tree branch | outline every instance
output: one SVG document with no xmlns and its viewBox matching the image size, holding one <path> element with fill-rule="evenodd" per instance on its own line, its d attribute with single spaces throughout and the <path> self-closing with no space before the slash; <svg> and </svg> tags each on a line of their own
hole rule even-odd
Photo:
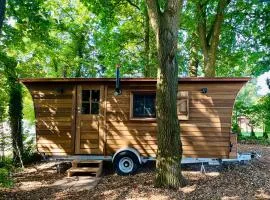
<svg viewBox="0 0 270 200">
<path fill-rule="evenodd" d="M 158 4 L 158 0 L 146 0 L 146 2 L 148 9 L 148 13 L 150 20 L 151 24 L 153 28 L 156 33 L 158 32 L 159 27 L 158 23 L 159 24 L 160 13 L 160 9 Z"/>
<path fill-rule="evenodd" d="M 136 4 L 131 1 L 133 0 L 126 0 L 129 4 L 139 10 L 140 10 L 140 7 L 136 5 Z"/>
<path fill-rule="evenodd" d="M 197 15 L 196 17 L 198 21 L 197 23 L 198 37 L 199 35 L 201 45 L 203 52 L 207 52 L 208 45 L 206 39 L 206 12 L 205 7 L 206 9 L 206 4 L 203 4 L 203 3 L 199 1 L 196 6 L 197 8 L 196 15 Z"/>
<path fill-rule="evenodd" d="M 218 4 L 217 11 L 214 22 L 213 23 L 213 28 L 210 29 L 212 29 L 207 36 L 209 39 L 209 43 L 211 47 L 209 48 L 213 49 L 216 49 L 218 45 L 219 37 L 221 31 L 221 27 L 224 20 L 224 12 L 227 6 L 230 2 L 230 0 L 220 0 Z"/>
</svg>

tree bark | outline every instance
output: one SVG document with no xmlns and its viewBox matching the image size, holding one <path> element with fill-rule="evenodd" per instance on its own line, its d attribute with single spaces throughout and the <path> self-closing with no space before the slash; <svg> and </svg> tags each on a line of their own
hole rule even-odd
<svg viewBox="0 0 270 200">
<path fill-rule="evenodd" d="M 3 23 L 5 16 L 6 4 L 6 0 L 0 0 L 0 36 L 2 32 Z"/>
<path fill-rule="evenodd" d="M 264 122 L 263 127 L 263 136 L 266 140 L 267 139 L 270 137 L 268 136 L 269 130 L 269 126 L 267 122 L 268 121 Z"/>
<path fill-rule="evenodd" d="M 3 161 L 5 156 L 5 137 L 4 133 L 3 120 L 1 115 L 0 117 L 0 147 L 1 151 L 0 160 Z"/>
<path fill-rule="evenodd" d="M 58 77 L 59 77 L 59 68 L 58 63 L 55 57 L 53 57 L 52 60 L 53 67 L 55 76 Z"/>
<path fill-rule="evenodd" d="M 150 26 L 149 17 L 147 11 L 147 9 L 144 13 L 145 22 L 144 23 L 144 60 L 145 64 L 144 65 L 144 77 L 150 77 L 150 71 L 151 71 L 149 63 L 150 59 Z"/>
<path fill-rule="evenodd" d="M 156 178 L 155 182 L 157 187 L 170 187 L 175 188 L 181 186 L 182 182 L 181 167 L 182 147 L 180 139 L 180 128 L 177 113 L 177 107 L 176 103 L 178 87 L 178 68 L 176 60 L 176 54 L 178 37 L 179 15 L 182 5 L 182 0 L 168 0 L 166 3 L 165 8 L 161 8 L 158 0 L 146 0 L 148 8 L 149 17 L 156 36 L 158 56 L 157 90 L 156 97 L 157 132 L 158 149 L 157 154 L 157 165 Z"/>
<path fill-rule="evenodd" d="M 257 136 L 255 134 L 253 125 L 251 125 L 251 132 L 250 137 L 256 138 L 255 137 Z"/>
<path fill-rule="evenodd" d="M 263 137 L 264 139 L 268 139 L 269 137 L 267 132 L 263 132 Z"/>
<path fill-rule="evenodd" d="M 216 75 L 216 57 L 218 46 L 219 43 L 222 24 L 224 20 L 224 13 L 226 8 L 230 2 L 230 0 L 219 0 L 216 13 L 215 18 L 212 24 L 211 25 L 209 30 L 207 30 L 207 18 L 206 14 L 207 0 L 206 2 L 200 1 L 197 2 L 197 12 L 196 10 L 197 25 L 198 33 L 202 50 L 203 51 L 204 67 L 204 72 L 206 77 L 215 77 Z"/>
<path fill-rule="evenodd" d="M 6 58 L 5 67 L 5 71 L 7 79 L 7 83 L 9 87 L 9 112 L 8 110 L 11 130 L 12 139 L 13 155 L 13 160 L 15 164 L 21 163 L 22 159 L 23 149 L 22 123 L 22 112 L 23 108 L 22 103 L 22 87 L 18 80 L 16 69 L 17 64 L 16 61 L 11 58 Z"/>
<path fill-rule="evenodd" d="M 83 64 L 82 60 L 84 56 L 83 55 L 84 48 L 85 42 L 85 35 L 83 31 L 82 34 L 81 32 L 79 36 L 78 34 L 78 38 L 75 39 L 75 40 L 77 44 L 75 45 L 77 45 L 76 49 L 76 53 L 79 59 L 79 62 L 75 73 L 75 77 L 81 77 L 83 76 L 82 72 Z"/>
<path fill-rule="evenodd" d="M 197 40 L 198 42 L 197 35 L 194 33 L 193 32 L 191 39 L 192 40 L 191 43 L 190 55 L 189 66 L 189 76 L 192 77 L 197 77 L 198 75 L 198 70 L 199 62 L 198 53 L 199 49 L 198 51 Z"/>
</svg>

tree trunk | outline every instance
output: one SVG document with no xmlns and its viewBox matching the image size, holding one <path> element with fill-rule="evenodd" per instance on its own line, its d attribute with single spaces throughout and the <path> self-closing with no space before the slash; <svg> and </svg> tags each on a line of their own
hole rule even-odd
<svg viewBox="0 0 270 200">
<path fill-rule="evenodd" d="M 263 127 L 263 136 L 266 140 L 267 139 L 269 138 L 268 133 L 269 129 L 268 131 L 268 127 L 267 122 L 264 122 Z"/>
<path fill-rule="evenodd" d="M 270 89 L 270 79 L 268 78 L 267 77 L 266 83 L 269 89 Z"/>
<path fill-rule="evenodd" d="M 207 26 L 207 14 L 206 16 L 207 1 L 198 1 L 196 6 L 197 8 L 196 12 L 197 24 L 197 28 L 201 46 L 203 54 L 204 64 L 204 69 L 205 77 L 215 77 L 216 73 L 216 57 L 221 31 L 222 24 L 224 20 L 224 16 L 225 10 L 228 5 L 230 2 L 230 0 L 219 0 L 216 12 L 215 17 L 208 31 Z"/>
<path fill-rule="evenodd" d="M 150 59 L 150 26 L 149 17 L 147 11 L 147 9 L 144 13 L 145 22 L 144 23 L 144 63 L 145 61 L 144 68 L 144 77 L 150 77 L 150 71 L 151 71 L 149 63 Z"/>
<path fill-rule="evenodd" d="M 264 139 L 268 139 L 269 137 L 267 132 L 263 132 L 263 137 Z"/>
<path fill-rule="evenodd" d="M 197 40 L 198 41 L 197 37 L 195 33 L 193 33 L 191 39 L 192 40 L 191 43 L 190 55 L 189 66 L 189 76 L 192 77 L 197 77 L 198 75 L 198 67 L 199 63 L 198 52 Z"/>
<path fill-rule="evenodd" d="M 5 137 L 4 133 L 3 120 L 1 115 L 0 118 L 0 142 L 1 156 L 0 154 L 1 161 L 3 161 L 5 156 Z"/>
<path fill-rule="evenodd" d="M 58 62 L 55 57 L 54 59 L 53 57 L 52 62 L 54 71 L 54 75 L 57 77 L 59 77 L 59 71 Z"/>
<path fill-rule="evenodd" d="M 182 182 L 181 167 L 182 147 L 180 139 L 180 128 L 177 113 L 177 105 L 176 105 L 178 86 L 178 68 L 176 60 L 177 41 L 178 37 L 179 13 L 182 6 L 182 1 L 176 0 L 168 0 L 163 12 L 161 10 L 158 0 L 147 0 L 148 11 L 152 26 L 155 32 L 158 52 L 158 60 L 157 87 L 156 98 L 157 132 L 158 149 L 157 154 L 157 163 L 156 180 L 155 182 L 157 187 L 170 187 L 175 188 L 181 186 Z"/>
<path fill-rule="evenodd" d="M 217 49 L 212 50 L 208 49 L 209 50 L 205 50 L 207 51 L 203 53 L 204 57 L 204 69 L 205 77 L 215 77 L 216 75 L 216 69 L 215 65 L 216 61 L 216 53 Z"/>
<path fill-rule="evenodd" d="M 62 77 L 66 78 L 68 75 L 68 66 L 66 65 L 65 64 L 62 68 Z"/>
<path fill-rule="evenodd" d="M 0 36 L 2 32 L 3 23 L 5 16 L 6 4 L 6 0 L 0 0 Z"/>
<path fill-rule="evenodd" d="M 255 137 L 257 136 L 255 134 L 253 125 L 251 125 L 251 132 L 250 137 L 256 138 Z"/>
<path fill-rule="evenodd" d="M 7 78 L 9 89 L 9 116 L 11 131 L 12 139 L 13 155 L 13 159 L 16 164 L 20 163 L 22 159 L 21 157 L 23 152 L 23 147 L 22 126 L 22 108 L 23 110 L 22 103 L 22 87 L 20 83 L 19 84 L 18 79 L 16 71 L 16 67 L 17 63 L 9 58 L 8 64 L 5 67 Z"/>
<path fill-rule="evenodd" d="M 77 45 L 76 49 L 76 53 L 79 59 L 79 62 L 75 73 L 75 77 L 81 77 L 83 76 L 82 72 L 83 64 L 82 60 L 84 56 L 83 57 L 83 53 L 85 42 L 85 37 L 84 32 L 82 32 L 75 41 L 77 41 L 76 44 L 77 42 L 76 46 Z"/>
</svg>

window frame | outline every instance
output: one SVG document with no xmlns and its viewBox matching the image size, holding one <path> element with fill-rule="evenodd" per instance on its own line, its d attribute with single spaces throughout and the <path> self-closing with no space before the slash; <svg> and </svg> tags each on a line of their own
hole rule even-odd
<svg viewBox="0 0 270 200">
<path fill-rule="evenodd" d="M 190 110 L 189 106 L 190 102 L 190 94 L 189 94 L 190 92 L 186 90 L 182 91 L 178 90 L 177 95 L 180 95 L 180 96 L 178 98 L 177 96 L 177 113 L 178 119 L 180 121 L 188 121 L 190 117 Z M 130 118 L 129 118 L 130 120 L 139 121 L 156 121 L 156 117 L 134 117 L 133 114 L 133 102 L 134 94 L 156 94 L 156 91 L 154 90 L 135 90 L 130 92 Z M 178 113 L 178 105 L 179 101 L 183 101 L 181 100 L 186 100 L 186 104 L 187 112 L 185 115 L 180 115 L 182 114 Z M 182 93 L 185 94 L 183 97 L 180 97 L 181 96 L 180 94 Z"/>
<path fill-rule="evenodd" d="M 133 108 L 134 104 L 133 100 L 134 98 L 134 94 L 144 95 L 142 94 L 148 95 L 155 94 L 156 96 L 156 91 L 152 90 L 134 90 L 136 91 L 131 91 L 130 94 L 130 120 L 139 121 L 156 121 L 156 116 L 154 117 L 134 117 L 133 112 Z M 156 103 L 155 106 L 156 108 Z"/>
<path fill-rule="evenodd" d="M 189 95 L 189 91 L 185 90 L 184 91 L 180 90 L 178 90 L 177 95 L 177 112 L 178 120 L 181 121 L 185 121 L 189 120 L 190 110 L 189 103 L 190 105 L 189 100 L 190 102 Z M 184 102 L 186 107 L 186 112 L 185 114 L 181 114 L 179 111 L 180 107 L 179 109 L 179 104 L 181 104 L 181 100 L 183 104 Z"/>
<path fill-rule="evenodd" d="M 80 104 L 81 103 L 80 107 L 81 109 L 81 113 L 79 114 L 84 115 L 100 115 L 100 101 L 101 103 L 100 98 L 101 90 L 99 89 L 86 89 L 82 88 L 81 91 L 81 100 Z M 92 92 L 95 91 L 99 91 L 99 101 L 97 102 L 93 101 L 92 98 Z M 89 100 L 87 101 L 83 101 L 83 91 L 89 91 L 90 93 Z M 98 106 L 98 113 L 95 114 L 91 113 L 92 109 L 92 103 L 95 104 L 99 105 Z M 89 104 L 89 113 L 82 113 L 83 104 L 87 104 L 85 103 Z"/>
</svg>

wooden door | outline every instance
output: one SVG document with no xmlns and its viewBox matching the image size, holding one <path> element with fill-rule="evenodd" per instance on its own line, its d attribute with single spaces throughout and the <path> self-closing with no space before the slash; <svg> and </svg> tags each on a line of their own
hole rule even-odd
<svg viewBox="0 0 270 200">
<path fill-rule="evenodd" d="M 103 109 L 104 88 L 103 86 L 79 85 L 77 88 L 77 104 L 76 127 L 76 131 L 75 154 L 93 154 L 95 155 L 102 154 L 103 149 L 102 145 L 103 137 L 102 139 L 103 119 Z"/>
</svg>

